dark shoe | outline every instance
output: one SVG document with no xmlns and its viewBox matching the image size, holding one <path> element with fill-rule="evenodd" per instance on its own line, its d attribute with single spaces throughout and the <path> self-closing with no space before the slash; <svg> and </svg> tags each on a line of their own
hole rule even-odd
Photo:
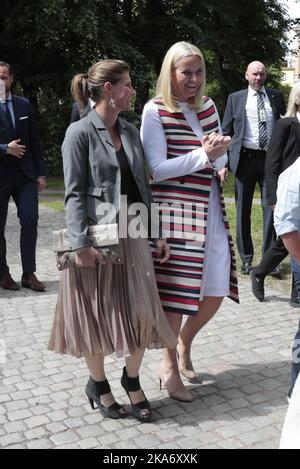
<svg viewBox="0 0 300 469">
<path fill-rule="evenodd" d="M 39 292 L 44 292 L 46 288 L 44 284 L 38 280 L 34 273 L 31 273 L 27 275 L 22 274 L 22 280 L 21 278 L 22 287 L 31 289 L 31 290 Z"/>
<path fill-rule="evenodd" d="M 251 282 L 252 292 L 255 297 L 261 302 L 264 301 L 265 292 L 264 289 L 264 279 L 261 279 L 255 276 L 255 270 L 252 270 L 250 273 Z"/>
<path fill-rule="evenodd" d="M 0 285 L 3 289 L 15 291 L 20 289 L 19 285 L 14 281 L 9 272 L 6 272 L 0 276 Z"/>
<path fill-rule="evenodd" d="M 269 274 L 271 276 L 275 277 L 279 279 L 282 279 L 282 271 L 280 265 L 276 266 Z"/>
<path fill-rule="evenodd" d="M 249 275 L 252 269 L 252 265 L 251 262 L 246 262 L 245 264 L 245 261 L 242 265 L 241 269 L 241 273 L 245 275 Z"/>
<path fill-rule="evenodd" d="M 150 404 L 146 398 L 142 401 L 135 404 L 134 405 L 132 401 L 129 393 L 132 392 L 139 391 L 141 388 L 138 375 L 136 378 L 128 377 L 126 367 L 123 367 L 123 374 L 121 380 L 121 384 L 126 392 L 131 403 L 131 407 L 133 415 L 141 422 L 147 422 L 151 421 L 152 413 Z"/>
<path fill-rule="evenodd" d="M 92 377 L 90 377 L 85 389 L 88 398 L 92 409 L 95 410 L 94 402 L 97 405 L 102 416 L 106 418 L 117 419 L 126 417 L 128 415 L 124 407 L 123 407 L 116 402 L 108 407 L 104 406 L 101 401 L 100 396 L 102 395 L 111 393 L 110 386 L 106 378 L 104 381 L 94 381 Z"/>
</svg>

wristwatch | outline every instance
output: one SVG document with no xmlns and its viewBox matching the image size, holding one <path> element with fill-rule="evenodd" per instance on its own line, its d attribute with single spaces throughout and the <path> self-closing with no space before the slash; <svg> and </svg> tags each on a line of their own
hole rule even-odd
<svg viewBox="0 0 300 469">
<path fill-rule="evenodd" d="M 13 154 L 12 153 L 12 152 L 8 144 L 7 147 L 6 151 L 7 155 Z"/>
</svg>

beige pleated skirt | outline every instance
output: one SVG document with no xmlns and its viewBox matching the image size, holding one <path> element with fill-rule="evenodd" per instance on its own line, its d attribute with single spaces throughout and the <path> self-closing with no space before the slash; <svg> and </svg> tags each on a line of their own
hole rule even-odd
<svg viewBox="0 0 300 469">
<path fill-rule="evenodd" d="M 132 355 L 144 348 L 159 348 L 167 346 L 173 349 L 176 345 L 177 340 L 171 329 L 162 309 L 157 289 L 152 258 L 147 239 L 121 239 L 119 245 L 114 250 L 119 253 L 123 260 L 123 264 L 99 264 L 94 268 L 84 268 L 72 267 L 62 271 L 57 304 L 48 349 L 58 353 L 69 354 L 77 357 L 92 356 L 98 354 L 109 355 L 115 352 L 118 357 Z"/>
</svg>

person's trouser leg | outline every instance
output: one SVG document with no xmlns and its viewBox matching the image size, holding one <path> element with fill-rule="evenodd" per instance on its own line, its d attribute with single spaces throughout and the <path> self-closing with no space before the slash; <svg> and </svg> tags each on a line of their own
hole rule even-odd
<svg viewBox="0 0 300 469">
<path fill-rule="evenodd" d="M 296 380 L 300 372 L 300 320 L 299 322 L 298 329 L 295 336 L 292 349 L 292 359 L 291 380 L 289 395 L 291 396 Z M 294 279 L 297 289 L 298 293 L 298 297 L 300 300 L 300 268 L 297 262 L 292 258 L 291 261 L 292 271 L 294 275 Z"/>
<path fill-rule="evenodd" d="M 21 227 L 20 242 L 21 257 L 23 272 L 28 273 L 36 271 L 36 250 L 37 236 L 38 214 L 38 192 L 37 185 L 31 181 L 30 181 L 24 176 L 22 181 L 15 189 L 12 195 L 17 207 L 17 212 L 20 222 Z"/>
<path fill-rule="evenodd" d="M 300 372 L 300 320 L 299 322 L 298 329 L 294 338 L 292 350 L 292 358 L 291 377 L 291 381 L 290 385 L 289 396 L 291 396 L 292 392 L 298 376 Z"/>
<path fill-rule="evenodd" d="M 293 276 L 294 284 L 296 288 L 298 296 L 298 299 L 300 299 L 300 268 L 298 264 L 292 256 L 291 259 L 291 268 Z"/>
<path fill-rule="evenodd" d="M 266 187 L 265 178 L 263 177 L 259 182 L 260 187 L 261 191 L 261 204 L 263 212 L 263 237 L 262 254 L 268 251 L 276 238 L 276 235 L 274 227 L 273 210 L 272 206 L 268 205 L 266 199 Z"/>
<path fill-rule="evenodd" d="M 7 191 L 0 191 L 0 275 L 9 271 L 9 268 L 7 264 L 6 253 L 6 249 L 5 228 L 7 219 L 9 199 L 10 199 L 10 193 Z"/>
<path fill-rule="evenodd" d="M 270 247 L 264 254 L 259 264 L 255 269 L 255 276 L 263 279 L 281 262 L 285 259 L 288 254 L 288 252 L 283 243 L 280 237 L 273 240 L 273 241 Z"/>
<path fill-rule="evenodd" d="M 252 203 L 256 180 L 251 178 L 251 165 L 253 164 L 252 160 L 245 155 L 243 155 L 244 161 L 240 161 L 239 167 L 236 175 L 235 184 L 236 217 L 237 248 L 242 261 L 243 263 L 250 262 L 251 264 L 253 257 L 253 246 L 251 234 L 251 213 Z"/>
</svg>

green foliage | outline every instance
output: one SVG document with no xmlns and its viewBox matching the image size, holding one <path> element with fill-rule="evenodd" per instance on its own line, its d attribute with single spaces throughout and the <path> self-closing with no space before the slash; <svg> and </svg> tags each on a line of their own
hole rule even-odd
<svg viewBox="0 0 300 469">
<path fill-rule="evenodd" d="M 284 6 L 277 0 L 170 0 L 73 0 L 20 0 L 16 2 L 1 0 L 0 21 L 0 41 L 1 59 L 12 63 L 19 86 L 37 109 L 50 170 L 54 175 L 61 171 L 60 145 L 69 120 L 71 105 L 69 87 L 71 79 L 77 72 L 86 72 L 89 66 L 96 61 L 107 58 L 122 58 L 130 64 L 137 93 L 135 112 L 130 114 L 130 119 L 137 124 L 144 104 L 154 92 L 156 79 L 164 54 L 174 42 L 185 40 L 196 44 L 203 50 L 207 65 L 208 86 L 206 92 L 214 98 L 222 114 L 228 93 L 245 86 L 243 78 L 247 63 L 256 59 L 262 60 L 268 66 L 273 65 L 270 81 L 275 84 L 287 47 L 286 32 L 289 25 L 284 13 Z"/>
</svg>

